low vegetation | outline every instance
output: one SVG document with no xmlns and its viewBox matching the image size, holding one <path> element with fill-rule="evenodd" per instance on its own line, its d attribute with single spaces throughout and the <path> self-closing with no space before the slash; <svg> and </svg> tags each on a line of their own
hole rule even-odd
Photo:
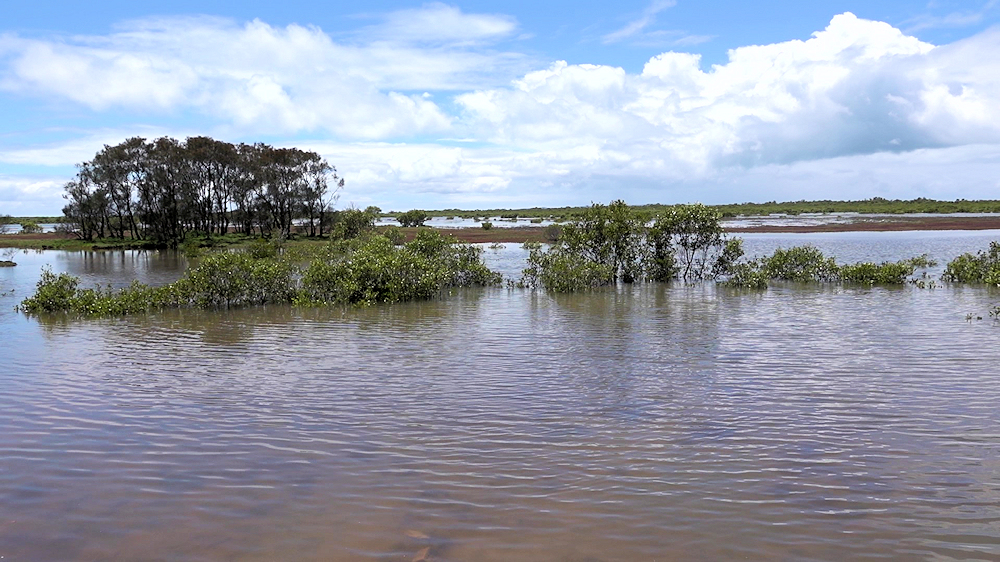
<svg viewBox="0 0 1000 562">
<path fill-rule="evenodd" d="M 519 284 L 526 287 L 540 287 L 559 292 L 573 291 L 621 282 L 626 283 L 673 280 L 696 281 L 728 275 L 731 267 L 742 255 L 741 243 L 728 240 L 720 227 L 720 214 L 703 205 L 675 206 L 653 217 L 636 212 L 622 201 L 615 201 L 609 205 L 593 204 L 578 221 L 563 225 L 557 239 L 547 250 L 538 245 L 531 246 L 528 262 Z"/>
<path fill-rule="evenodd" d="M 278 243 L 258 242 L 245 249 L 216 252 L 208 255 L 176 282 L 162 287 L 152 287 L 136 282 L 125 288 L 116 290 L 109 287 L 79 288 L 79 279 L 66 273 L 56 274 L 49 270 L 43 271 L 34 295 L 21 302 L 20 309 L 27 313 L 64 312 L 100 316 L 114 316 L 170 308 L 224 308 L 271 304 L 292 304 L 303 306 L 388 303 L 431 298 L 447 287 L 500 284 L 502 278 L 482 263 L 482 249 L 452 241 L 431 230 L 424 230 L 408 243 L 399 247 L 383 235 L 373 234 L 333 241 L 319 250 L 289 250 Z"/>
<path fill-rule="evenodd" d="M 1000 213 L 1000 200 L 964 200 L 944 201 L 922 198 L 909 200 L 889 199 L 875 197 L 870 199 L 851 201 L 835 201 L 831 200 L 747 203 L 714 205 L 708 208 L 719 212 L 723 217 L 773 215 L 777 214 L 794 215 L 809 213 L 911 214 L 916 213 Z M 554 220 L 573 220 L 582 218 L 590 207 L 536 207 L 521 209 L 487 209 L 469 210 L 451 209 L 427 211 L 429 216 L 451 216 L 465 218 L 493 217 L 542 218 Z M 655 215 L 674 205 L 650 204 L 630 207 L 635 211 Z"/>
<path fill-rule="evenodd" d="M 959 256 L 947 264 L 943 277 L 946 281 L 966 283 L 980 283 L 1000 286 L 1000 243 L 992 241 L 989 248 L 986 252 L 981 251 L 976 254 L 967 253 Z"/>
<path fill-rule="evenodd" d="M 800 282 L 834 282 L 865 285 L 889 285 L 906 283 L 917 269 L 934 265 L 925 255 L 898 262 L 839 264 L 814 247 L 804 246 L 776 250 L 771 256 L 745 260 L 741 239 L 726 237 L 721 225 L 721 213 L 704 205 L 673 206 L 653 216 L 635 211 L 619 200 L 607 206 L 595 204 L 579 220 L 563 226 L 559 238 L 547 250 L 538 244 L 529 245 L 528 267 L 524 269 L 519 285 L 526 287 L 542 287 L 553 292 L 572 292 L 618 283 L 716 280 L 733 287 L 760 289 L 775 281 Z M 995 250 L 1000 259 L 1000 246 Z"/>
<path fill-rule="evenodd" d="M 422 226 L 430 217 L 425 211 L 415 209 L 400 214 L 395 217 L 402 227 L 417 227 Z"/>
</svg>

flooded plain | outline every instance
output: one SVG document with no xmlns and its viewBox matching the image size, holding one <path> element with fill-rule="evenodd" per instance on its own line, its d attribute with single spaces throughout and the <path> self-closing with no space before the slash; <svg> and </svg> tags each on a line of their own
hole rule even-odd
<svg viewBox="0 0 1000 562">
<path fill-rule="evenodd" d="M 81 276 L 84 283 L 170 282 L 187 264 L 176 254 L 152 252 L 17 253 L 18 267 L 0 269 L 0 397 L 0 555 L 6 560 L 379 560 L 592 561 L 720 559 L 818 560 L 875 559 L 997 560 L 1000 547 L 1000 328 L 986 314 L 1000 294 L 984 287 L 866 288 L 819 285 L 776 285 L 763 292 L 732 291 L 713 286 L 647 285 L 559 297 L 511 289 L 461 290 L 439 300 L 382 307 L 313 309 L 267 307 L 228 311 L 175 311 L 118 319 L 24 318 L 12 306 L 29 294 L 43 264 Z M 926 252 L 943 263 L 962 252 L 984 249 L 999 232 L 743 235 L 750 254 L 811 242 L 841 261 L 899 259 Z M 523 266 L 523 251 L 512 245 L 486 250 L 488 263 L 512 276 Z"/>
</svg>

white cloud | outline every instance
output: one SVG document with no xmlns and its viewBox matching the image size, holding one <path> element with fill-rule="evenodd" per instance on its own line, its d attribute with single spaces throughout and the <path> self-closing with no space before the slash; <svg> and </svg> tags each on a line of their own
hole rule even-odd
<svg viewBox="0 0 1000 562">
<path fill-rule="evenodd" d="M 386 14 L 379 25 L 368 27 L 361 31 L 361 36 L 374 36 L 380 40 L 395 43 L 421 43 L 463 45 L 481 44 L 508 37 L 517 30 L 517 21 L 512 17 L 501 14 L 467 14 L 455 7 L 436 2 L 427 4 L 417 9 L 405 9 Z"/>
<path fill-rule="evenodd" d="M 925 29 L 942 28 L 953 28 L 966 27 L 982 23 L 986 17 L 1000 7 L 1000 0 L 988 0 L 980 8 L 948 13 L 944 15 L 924 14 L 910 19 L 903 23 L 907 32 L 912 33 Z"/>
<path fill-rule="evenodd" d="M 9 34 L 0 36 L 0 89 L 28 96 L 65 98 L 100 112 L 117 108 L 165 113 L 190 109 L 235 126 L 247 133 L 287 133 L 322 130 L 343 138 L 373 139 L 411 136 L 446 131 L 450 125 L 450 118 L 438 105 L 422 96 L 424 90 L 469 89 L 509 78 L 528 59 L 520 54 L 493 52 L 481 44 L 504 37 L 517 29 L 511 17 L 470 14 L 439 4 L 431 4 L 422 8 L 393 13 L 353 42 L 338 43 L 318 28 L 295 25 L 279 28 L 257 20 L 241 25 L 220 18 L 200 17 L 155 18 L 125 23 L 112 35 L 33 40 Z"/>
<path fill-rule="evenodd" d="M 243 26 L 216 20 L 163 20 L 132 24 L 114 36 L 64 42 L 34 42 L 10 36 L 0 39 L 0 59 L 19 61 L 36 47 L 56 58 L 79 56 L 115 87 L 92 93 L 106 108 L 141 104 L 145 86 L 117 80 L 116 68 L 135 68 L 153 84 L 164 83 L 149 108 L 187 104 L 235 128 L 226 138 L 245 138 L 255 132 L 311 131 L 312 143 L 287 135 L 284 144 L 320 151 L 348 182 L 341 201 L 398 208 L 497 205 L 566 205 L 624 197 L 636 202 L 707 201 L 864 197 L 996 197 L 1000 172 L 1000 29 L 936 48 L 887 25 L 842 13 L 809 39 L 732 49 L 727 63 L 703 69 L 698 54 L 667 52 L 653 56 L 638 74 L 613 66 L 556 62 L 499 84 L 475 60 L 502 65 L 515 56 L 499 55 L 480 45 L 516 32 L 515 23 L 493 15 L 469 22 L 454 8 L 432 4 L 420 9 L 469 24 L 467 32 L 443 33 L 445 47 L 416 32 L 393 47 L 385 38 L 366 45 L 340 44 L 313 27 L 276 28 L 257 21 Z M 87 159 L 103 144 L 118 142 L 130 135 L 106 131 L 65 145 L 0 151 L 0 163 L 67 165 Z M 7 73 L 4 87 L 60 92 L 91 87 L 69 65 L 55 77 Z M 408 134 L 462 141 L 406 140 Z M 403 25 L 391 17 L 376 25 Z M 109 53 L 130 54 L 121 63 Z"/>
<path fill-rule="evenodd" d="M 604 35 L 602 39 L 605 44 L 609 44 L 619 42 L 625 39 L 631 38 L 639 34 L 649 26 L 655 22 L 657 14 L 666 9 L 676 5 L 676 0 L 653 0 L 643 11 L 639 17 L 629 22 L 623 27 L 611 33 Z"/>
<path fill-rule="evenodd" d="M 546 70 L 529 73 L 509 88 L 483 90 L 457 96 L 464 110 L 463 123 L 474 136 L 504 145 L 546 150 L 582 145 L 630 155 L 634 166 L 644 167 L 649 156 L 682 175 L 735 165 L 744 167 L 868 153 L 1000 141 L 1000 61 L 990 54 L 1000 50 L 1000 32 L 987 32 L 961 42 L 938 48 L 905 35 L 889 25 L 842 14 L 808 40 L 739 48 L 730 52 L 729 63 L 702 70 L 698 55 L 670 52 L 653 57 L 638 76 L 615 67 L 556 63 Z"/>
</svg>

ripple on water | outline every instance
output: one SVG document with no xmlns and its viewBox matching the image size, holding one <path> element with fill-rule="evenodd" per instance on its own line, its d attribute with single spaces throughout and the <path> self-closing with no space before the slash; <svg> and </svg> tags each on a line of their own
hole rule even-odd
<svg viewBox="0 0 1000 562">
<path fill-rule="evenodd" d="M 0 521 L 0 554 L 13 559 L 132 559 L 163 551 L 178 559 L 335 559 L 535 560 L 934 558 L 990 559 L 1000 545 L 1000 425 L 996 330 L 988 322 L 966 323 L 963 316 L 992 302 L 987 291 L 945 289 L 932 291 L 779 286 L 754 296 L 705 287 L 650 287 L 557 297 L 507 290 L 459 291 L 447 300 L 367 309 L 293 310 L 282 306 L 227 312 L 181 311 L 123 320 L 70 322 L 17 331 L 9 369 L 0 379 L 6 394 L 0 436 L 0 503 L 17 515 Z"/>
</svg>

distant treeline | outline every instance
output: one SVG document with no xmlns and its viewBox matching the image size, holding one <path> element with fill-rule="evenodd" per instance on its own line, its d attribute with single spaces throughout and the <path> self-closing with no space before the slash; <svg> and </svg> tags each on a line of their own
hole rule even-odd
<svg viewBox="0 0 1000 562">
<path fill-rule="evenodd" d="M 301 221 L 308 234 L 322 236 L 331 223 L 332 205 L 343 182 L 336 174 L 336 170 L 316 153 L 293 148 L 275 148 L 266 144 L 233 144 L 206 137 L 191 137 L 183 141 L 165 137 L 150 141 L 135 136 L 116 146 L 106 146 L 90 161 L 80 164 L 76 177 L 65 186 L 64 222 L 86 240 L 109 237 L 139 239 L 175 246 L 190 234 L 209 235 L 227 233 L 231 228 L 249 235 L 278 233 L 289 235 L 297 221 Z"/>
<path fill-rule="evenodd" d="M 726 204 L 708 206 L 722 214 L 723 218 L 740 216 L 759 215 L 818 213 L 903 214 L 922 213 L 1000 213 L 1000 200 L 969 200 L 941 201 L 924 198 L 908 200 L 876 198 L 854 201 L 834 201 L 830 200 Z M 469 210 L 450 209 L 426 211 L 428 215 L 436 217 L 486 218 L 494 217 L 507 218 L 550 218 L 566 220 L 581 218 L 589 210 L 590 206 L 545 208 L 541 207 L 518 209 L 491 209 Z M 634 210 L 655 215 L 677 205 L 655 204 L 629 206 Z"/>
</svg>

